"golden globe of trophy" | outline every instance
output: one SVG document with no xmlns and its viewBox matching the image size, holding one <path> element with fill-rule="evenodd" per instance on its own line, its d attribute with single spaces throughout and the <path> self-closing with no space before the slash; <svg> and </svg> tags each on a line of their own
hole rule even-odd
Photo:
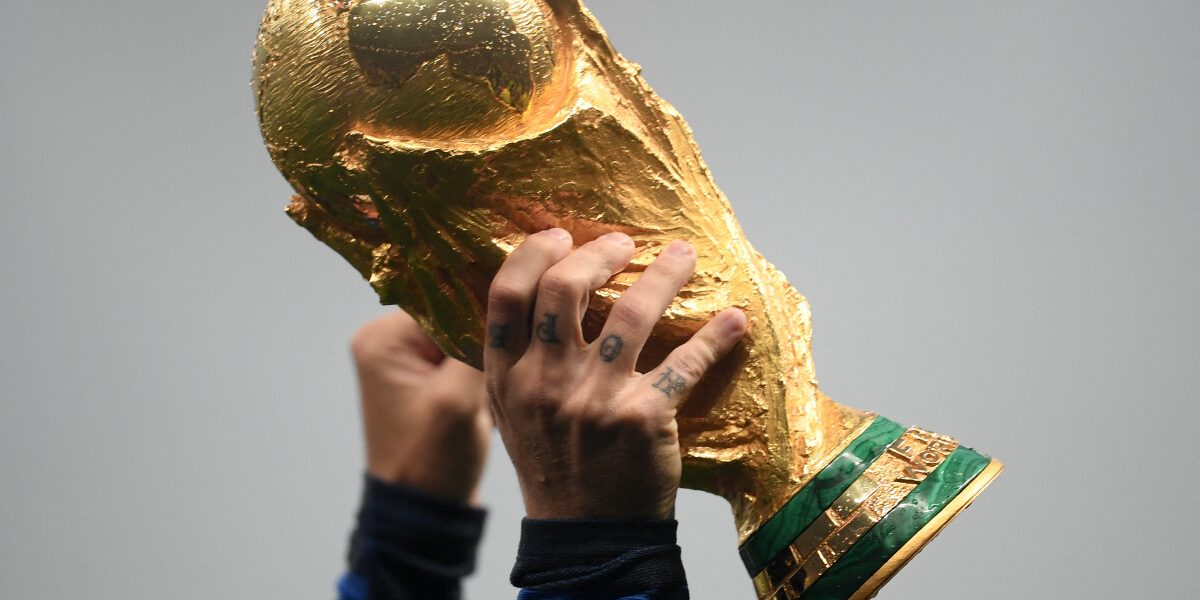
<svg viewBox="0 0 1200 600">
<path fill-rule="evenodd" d="M 742 557 L 760 598 L 868 598 L 1000 473 L 1001 465 L 947 437 L 835 403 L 818 389 L 811 353 L 811 317 L 807 301 L 747 241 L 726 198 L 715 184 L 684 119 L 642 79 L 638 66 L 615 52 L 595 18 L 576 0 L 269 0 L 254 56 L 254 86 L 262 132 L 274 162 L 297 192 L 286 212 L 298 223 L 346 258 L 370 283 L 383 301 L 411 312 L 447 353 L 480 367 L 488 285 L 504 259 L 528 234 L 553 227 L 566 228 L 579 245 L 612 230 L 630 234 L 638 248 L 632 265 L 593 296 L 584 329 L 595 337 L 613 304 L 666 243 L 687 239 L 698 251 L 698 271 L 659 323 L 641 361 L 655 365 L 715 313 L 731 304 L 747 312 L 750 331 L 737 349 L 700 383 L 678 413 L 686 487 L 722 495 L 732 506 Z"/>
</svg>

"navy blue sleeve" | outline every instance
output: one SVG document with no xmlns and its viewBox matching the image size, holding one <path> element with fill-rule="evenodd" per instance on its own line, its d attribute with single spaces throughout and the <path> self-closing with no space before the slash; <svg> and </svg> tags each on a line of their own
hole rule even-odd
<svg viewBox="0 0 1200 600">
<path fill-rule="evenodd" d="M 481 538 L 486 512 L 480 509 L 427 494 L 409 487 L 386 483 L 367 474 L 356 527 L 351 537 L 348 557 L 349 571 L 338 584 L 339 599 L 347 600 L 461 600 L 461 579 L 474 571 L 477 547 Z"/>
<path fill-rule="evenodd" d="M 673 520 L 588 519 L 584 520 L 539 520 L 525 519 L 522 523 L 522 531 L 517 560 L 511 575 L 511 584 L 522 589 L 517 600 L 688 600 L 687 584 L 676 539 L 677 522 Z"/>
</svg>

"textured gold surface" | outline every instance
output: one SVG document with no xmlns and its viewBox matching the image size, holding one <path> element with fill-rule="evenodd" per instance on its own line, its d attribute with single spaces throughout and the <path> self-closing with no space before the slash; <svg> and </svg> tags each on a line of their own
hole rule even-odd
<svg viewBox="0 0 1200 600">
<path fill-rule="evenodd" d="M 795 577 L 802 579 L 803 583 L 797 589 L 807 589 L 851 548 L 855 542 L 894 508 L 930 473 L 958 447 L 958 441 L 917 428 L 911 428 L 899 438 L 809 526 L 792 543 L 788 552 L 753 578 L 759 597 L 769 597 Z"/>
<path fill-rule="evenodd" d="M 449 354 L 480 366 L 486 289 L 503 259 L 528 234 L 554 226 L 567 228 L 580 244 L 609 231 L 625 231 L 638 242 L 634 265 L 595 295 L 584 326 L 594 336 L 614 302 L 667 242 L 684 238 L 697 247 L 698 272 L 656 328 L 655 341 L 644 351 L 642 366 L 655 364 L 718 311 L 733 304 L 748 312 L 751 328 L 745 341 L 696 390 L 678 417 L 685 460 L 684 485 L 719 494 L 730 500 L 743 541 L 861 429 L 868 414 L 834 403 L 819 392 L 811 355 L 811 317 L 806 300 L 747 242 L 725 197 L 716 186 L 682 117 L 648 87 L 637 67 L 613 50 L 599 25 L 577 0 L 342 0 L 270 0 L 254 55 L 254 85 L 263 135 L 273 160 L 297 192 L 287 210 L 293 219 L 346 258 L 370 282 L 384 303 L 397 304 L 415 316 Z"/>
</svg>

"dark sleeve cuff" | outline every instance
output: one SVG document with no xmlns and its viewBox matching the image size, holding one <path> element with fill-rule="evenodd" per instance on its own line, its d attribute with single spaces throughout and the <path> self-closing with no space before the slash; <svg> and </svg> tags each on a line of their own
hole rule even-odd
<svg viewBox="0 0 1200 600">
<path fill-rule="evenodd" d="M 482 535 L 486 511 L 462 503 L 437 497 L 406 486 L 387 483 L 368 474 L 365 478 L 365 488 L 355 530 L 351 537 L 348 559 L 350 572 L 366 581 L 370 600 L 395 600 L 413 598 L 458 599 L 461 595 L 460 579 L 474 571 L 477 548 Z"/>
<path fill-rule="evenodd" d="M 677 521 L 671 520 L 598 519 L 574 520 L 540 520 L 524 519 L 516 563 L 511 575 L 512 584 L 528 591 L 569 593 L 569 598 L 590 599 L 609 599 L 629 595 L 643 594 L 650 598 L 675 600 L 688 598 L 686 580 L 676 539 Z"/>
</svg>

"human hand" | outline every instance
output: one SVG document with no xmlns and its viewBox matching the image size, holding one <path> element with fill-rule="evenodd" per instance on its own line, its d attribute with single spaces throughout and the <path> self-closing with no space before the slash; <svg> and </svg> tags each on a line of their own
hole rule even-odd
<svg viewBox="0 0 1200 600">
<path fill-rule="evenodd" d="M 367 472 L 387 482 L 404 484 L 428 493 L 459 501 L 471 500 L 481 475 L 492 426 L 481 373 L 470 366 L 445 356 L 412 317 L 401 310 L 366 323 L 354 336 L 351 346 L 359 380 L 367 456 Z"/>
<path fill-rule="evenodd" d="M 634 241 L 620 233 L 607 234 L 572 251 L 572 239 L 567 231 L 554 229 L 532 235 L 508 257 L 491 284 L 488 306 L 488 341 L 484 359 L 487 386 L 499 430 L 518 474 L 528 516 L 539 520 L 582 517 L 665 518 L 672 516 L 682 468 L 675 409 L 699 379 L 740 339 L 747 327 L 745 315 L 737 309 L 724 310 L 647 374 L 635 372 L 636 360 L 653 327 L 694 272 L 696 252 L 684 241 L 670 244 L 616 303 L 597 341 L 586 343 L 580 326 L 591 294 L 628 265 L 634 253 Z"/>
</svg>

